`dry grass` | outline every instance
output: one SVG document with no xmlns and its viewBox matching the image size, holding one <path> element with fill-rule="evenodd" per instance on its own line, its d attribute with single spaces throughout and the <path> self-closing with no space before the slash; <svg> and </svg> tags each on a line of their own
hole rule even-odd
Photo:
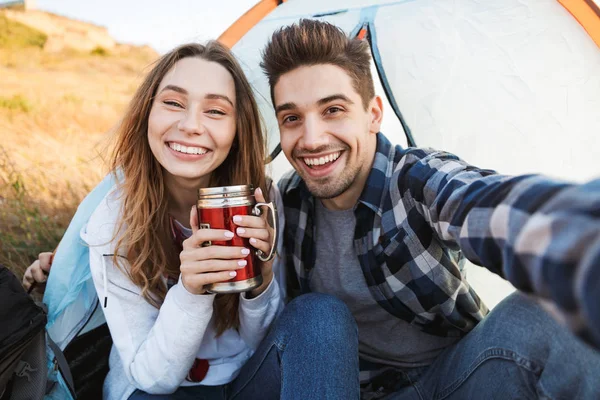
<svg viewBox="0 0 600 400">
<path fill-rule="evenodd" d="M 0 264 L 6 265 L 20 275 L 40 252 L 55 249 L 79 202 L 107 172 L 101 155 L 106 154 L 109 133 L 116 124 L 147 67 L 155 57 L 151 52 L 129 48 L 114 54 L 98 51 L 93 54 L 70 52 L 47 54 L 38 47 L 27 46 L 17 49 L 0 48 L 0 138 Z"/>
<path fill-rule="evenodd" d="M 7 18 L 2 12 L 0 15 L 0 47 L 5 48 L 12 48 L 17 49 L 25 47 L 34 47 L 43 48 L 48 36 L 44 34 L 44 33 L 26 26 L 20 23 Z"/>
</svg>

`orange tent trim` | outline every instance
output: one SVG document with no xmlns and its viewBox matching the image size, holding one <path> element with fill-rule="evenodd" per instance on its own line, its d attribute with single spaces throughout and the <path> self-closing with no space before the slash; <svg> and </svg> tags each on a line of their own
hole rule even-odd
<svg viewBox="0 0 600 400">
<path fill-rule="evenodd" d="M 600 9 L 597 4 L 595 4 L 593 0 L 558 0 L 564 8 L 570 12 L 586 31 L 598 46 L 600 48 Z"/>
<path fill-rule="evenodd" d="M 262 0 L 242 16 L 224 32 L 220 35 L 218 39 L 221 43 L 230 48 L 236 43 L 254 26 L 261 20 L 278 6 L 287 0 Z M 558 0 L 561 5 L 575 18 L 586 31 L 600 48 L 600 7 L 592 0 Z"/>
<path fill-rule="evenodd" d="M 366 36 L 367 32 L 367 29 L 363 27 L 363 29 L 362 27 L 357 35 L 357 38 L 360 40 L 364 40 Z"/>
<path fill-rule="evenodd" d="M 223 33 L 219 36 L 218 41 L 230 48 L 236 43 L 254 26 L 262 19 L 279 5 L 287 0 L 262 0 L 243 15 Z"/>
</svg>

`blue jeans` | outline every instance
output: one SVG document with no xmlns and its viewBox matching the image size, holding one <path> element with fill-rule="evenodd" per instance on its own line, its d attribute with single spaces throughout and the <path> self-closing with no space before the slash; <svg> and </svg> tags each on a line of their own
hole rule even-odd
<svg viewBox="0 0 600 400">
<path fill-rule="evenodd" d="M 459 399 L 600 399 L 600 353 L 580 341 L 554 320 L 538 305 L 520 293 L 514 293 L 501 302 L 494 310 L 467 335 L 456 344 L 442 352 L 433 364 L 427 368 L 405 371 L 398 381 L 397 392 L 384 398 L 388 400 Z"/>
<path fill-rule="evenodd" d="M 181 387 L 172 395 L 151 395 L 138 390 L 130 396 L 130 400 L 146 399 L 151 400 L 175 399 L 180 400 L 210 400 L 233 399 L 240 400 L 299 399 L 303 400 L 322 399 L 359 399 L 358 345 L 357 328 L 353 317 L 343 302 L 332 296 L 312 293 L 298 297 L 288 304 L 254 354 L 242 368 L 237 378 L 228 385 L 212 387 L 204 386 Z"/>
</svg>

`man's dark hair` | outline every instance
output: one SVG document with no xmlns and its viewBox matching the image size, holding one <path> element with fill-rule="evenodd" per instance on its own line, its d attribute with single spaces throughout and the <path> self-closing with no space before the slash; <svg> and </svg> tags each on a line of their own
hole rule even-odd
<svg viewBox="0 0 600 400">
<path fill-rule="evenodd" d="M 351 39 L 339 28 L 329 23 L 321 21 L 308 19 L 302 19 L 297 23 L 281 28 L 275 32 L 263 52 L 261 66 L 268 78 L 271 96 L 274 106 L 274 88 L 282 75 L 302 66 L 311 66 L 321 64 L 329 64 L 337 66 L 346 71 L 350 76 L 355 90 L 360 95 L 365 109 L 375 95 L 373 80 L 370 68 L 370 50 L 367 42 L 359 39 Z"/>
</svg>

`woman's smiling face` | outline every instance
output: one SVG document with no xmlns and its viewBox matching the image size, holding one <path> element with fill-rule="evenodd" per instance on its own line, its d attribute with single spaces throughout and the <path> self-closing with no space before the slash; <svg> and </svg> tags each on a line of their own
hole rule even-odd
<svg viewBox="0 0 600 400">
<path fill-rule="evenodd" d="M 180 60 L 172 67 L 162 80 L 157 90 L 148 119 L 148 140 L 152 153 L 167 173 L 176 178 L 197 181 L 196 186 L 205 186 L 209 181 L 211 173 L 227 158 L 236 134 L 235 83 L 230 73 L 220 64 L 195 57 L 189 57 Z"/>
</svg>

